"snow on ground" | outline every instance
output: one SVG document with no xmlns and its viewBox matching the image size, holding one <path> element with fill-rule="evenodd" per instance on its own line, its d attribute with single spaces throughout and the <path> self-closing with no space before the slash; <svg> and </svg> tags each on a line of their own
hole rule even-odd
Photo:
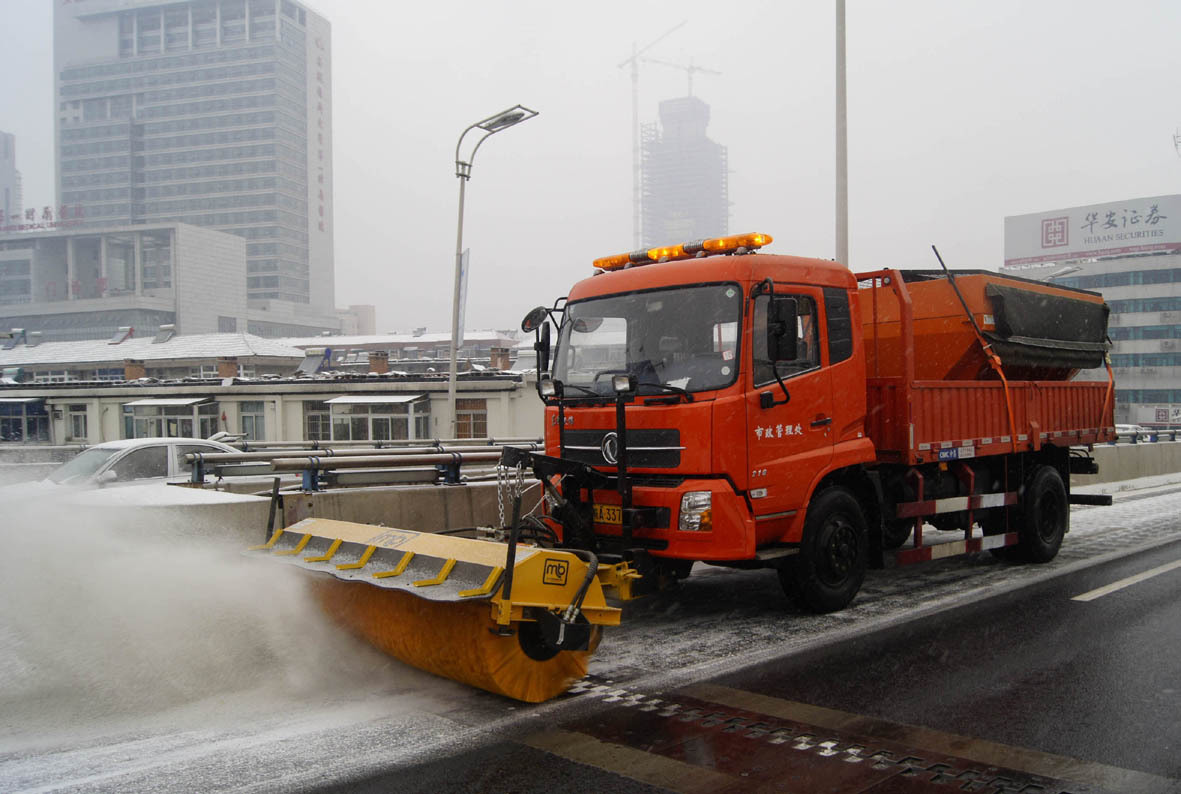
<svg viewBox="0 0 1181 794">
<path fill-rule="evenodd" d="M 518 704 L 415 671 L 375 653 L 328 623 L 305 594 L 302 571 L 244 557 L 237 546 L 171 532 L 168 525 L 151 532 L 127 531 L 143 509 L 85 509 L 60 503 L 13 511 L 0 526 L 0 701 L 0 791 L 288 790 L 334 781 L 508 733 L 578 705 L 576 696 L 537 706 Z M 1072 510 L 1072 529 L 1057 560 L 1044 566 L 1005 564 L 986 554 L 870 573 L 862 592 L 849 610 L 826 616 L 806 615 L 784 598 L 774 573 L 702 567 L 680 589 L 627 605 L 624 625 L 607 633 L 590 667 L 595 679 L 652 695 L 681 684 L 1033 581 L 1142 545 L 1180 538 L 1181 475 L 1168 481 L 1145 477 L 1135 492 L 1115 486 L 1116 505 Z"/>
<path fill-rule="evenodd" d="M 242 556 L 241 545 L 216 544 L 201 538 L 124 531 L 136 516 L 60 504 L 20 505 L 7 511 L 0 532 L 0 682 L 0 752 L 77 741 L 78 737 L 143 728 L 145 723 L 172 723 L 172 728 L 223 723 L 228 726 L 259 713 L 259 704 L 316 700 L 354 694 L 361 687 L 396 687 L 399 676 L 420 676 L 368 648 L 328 623 L 307 596 L 299 572 Z"/>
</svg>

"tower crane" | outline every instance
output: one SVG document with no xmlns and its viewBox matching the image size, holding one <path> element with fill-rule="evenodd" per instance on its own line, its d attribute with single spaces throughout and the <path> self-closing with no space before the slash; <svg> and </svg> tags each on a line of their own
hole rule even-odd
<svg viewBox="0 0 1181 794">
<path fill-rule="evenodd" d="M 632 167 L 633 175 L 633 246 L 638 249 L 640 245 L 640 220 L 641 216 L 640 199 L 640 186 L 641 176 L 640 153 L 639 95 L 638 87 L 640 55 L 650 49 L 686 24 L 685 19 L 640 49 L 633 41 L 632 55 L 618 64 L 617 68 L 630 67 L 632 90 L 632 125 L 633 147 Z"/>
<path fill-rule="evenodd" d="M 691 57 L 688 65 L 679 64 L 651 58 L 645 58 L 640 59 L 647 63 L 657 64 L 685 71 L 687 73 L 688 87 L 688 96 L 693 96 L 693 77 L 694 73 L 698 73 L 714 75 L 722 75 L 719 71 L 695 65 Z"/>
</svg>

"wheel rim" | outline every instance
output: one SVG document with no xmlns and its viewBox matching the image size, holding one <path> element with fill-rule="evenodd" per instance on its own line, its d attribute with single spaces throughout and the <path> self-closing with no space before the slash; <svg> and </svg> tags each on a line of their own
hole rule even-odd
<svg viewBox="0 0 1181 794">
<path fill-rule="evenodd" d="M 1060 502 L 1055 493 L 1045 492 L 1039 502 L 1037 508 L 1037 532 L 1041 540 L 1047 543 L 1052 543 L 1060 533 L 1062 521 L 1062 512 Z"/>
<path fill-rule="evenodd" d="M 823 563 L 817 573 L 826 584 L 833 585 L 843 584 L 855 569 L 858 556 L 858 535 L 853 525 L 846 517 L 838 515 L 830 518 L 824 526 L 822 553 L 820 557 Z"/>
</svg>

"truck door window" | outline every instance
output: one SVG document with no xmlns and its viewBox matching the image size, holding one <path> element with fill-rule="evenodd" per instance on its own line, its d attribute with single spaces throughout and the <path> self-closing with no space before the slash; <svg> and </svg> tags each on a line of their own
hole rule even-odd
<svg viewBox="0 0 1181 794">
<path fill-rule="evenodd" d="M 812 297 L 798 294 L 788 295 L 777 294 L 773 297 L 777 300 L 795 299 L 797 307 L 797 355 L 795 359 L 775 362 L 780 377 L 785 379 L 820 366 L 817 314 L 816 303 Z M 767 359 L 767 312 L 770 296 L 763 295 L 755 299 L 753 314 L 753 369 L 755 386 L 761 386 L 776 381 L 775 376 Z"/>
<path fill-rule="evenodd" d="M 824 288 L 824 297 L 830 366 L 851 357 L 852 353 L 852 328 L 848 293 L 842 288 Z"/>
</svg>

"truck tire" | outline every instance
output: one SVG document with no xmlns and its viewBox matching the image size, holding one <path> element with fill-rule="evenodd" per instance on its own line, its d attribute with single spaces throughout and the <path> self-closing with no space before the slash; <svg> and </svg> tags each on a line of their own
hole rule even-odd
<svg viewBox="0 0 1181 794">
<path fill-rule="evenodd" d="M 1069 523 L 1069 510 L 1067 494 L 1062 478 L 1055 468 L 1043 465 L 1034 469 L 1026 484 L 1018 532 L 1021 541 L 1018 546 L 1022 558 L 1029 562 L 1044 563 L 1053 559 L 1058 552 Z"/>
<path fill-rule="evenodd" d="M 818 613 L 827 613 L 842 609 L 852 601 L 863 582 L 867 567 L 867 525 L 859 503 L 852 493 L 843 488 L 836 487 L 825 490 L 813 498 L 808 508 L 800 551 L 779 573 L 781 583 L 786 593 L 803 607 Z"/>
</svg>

